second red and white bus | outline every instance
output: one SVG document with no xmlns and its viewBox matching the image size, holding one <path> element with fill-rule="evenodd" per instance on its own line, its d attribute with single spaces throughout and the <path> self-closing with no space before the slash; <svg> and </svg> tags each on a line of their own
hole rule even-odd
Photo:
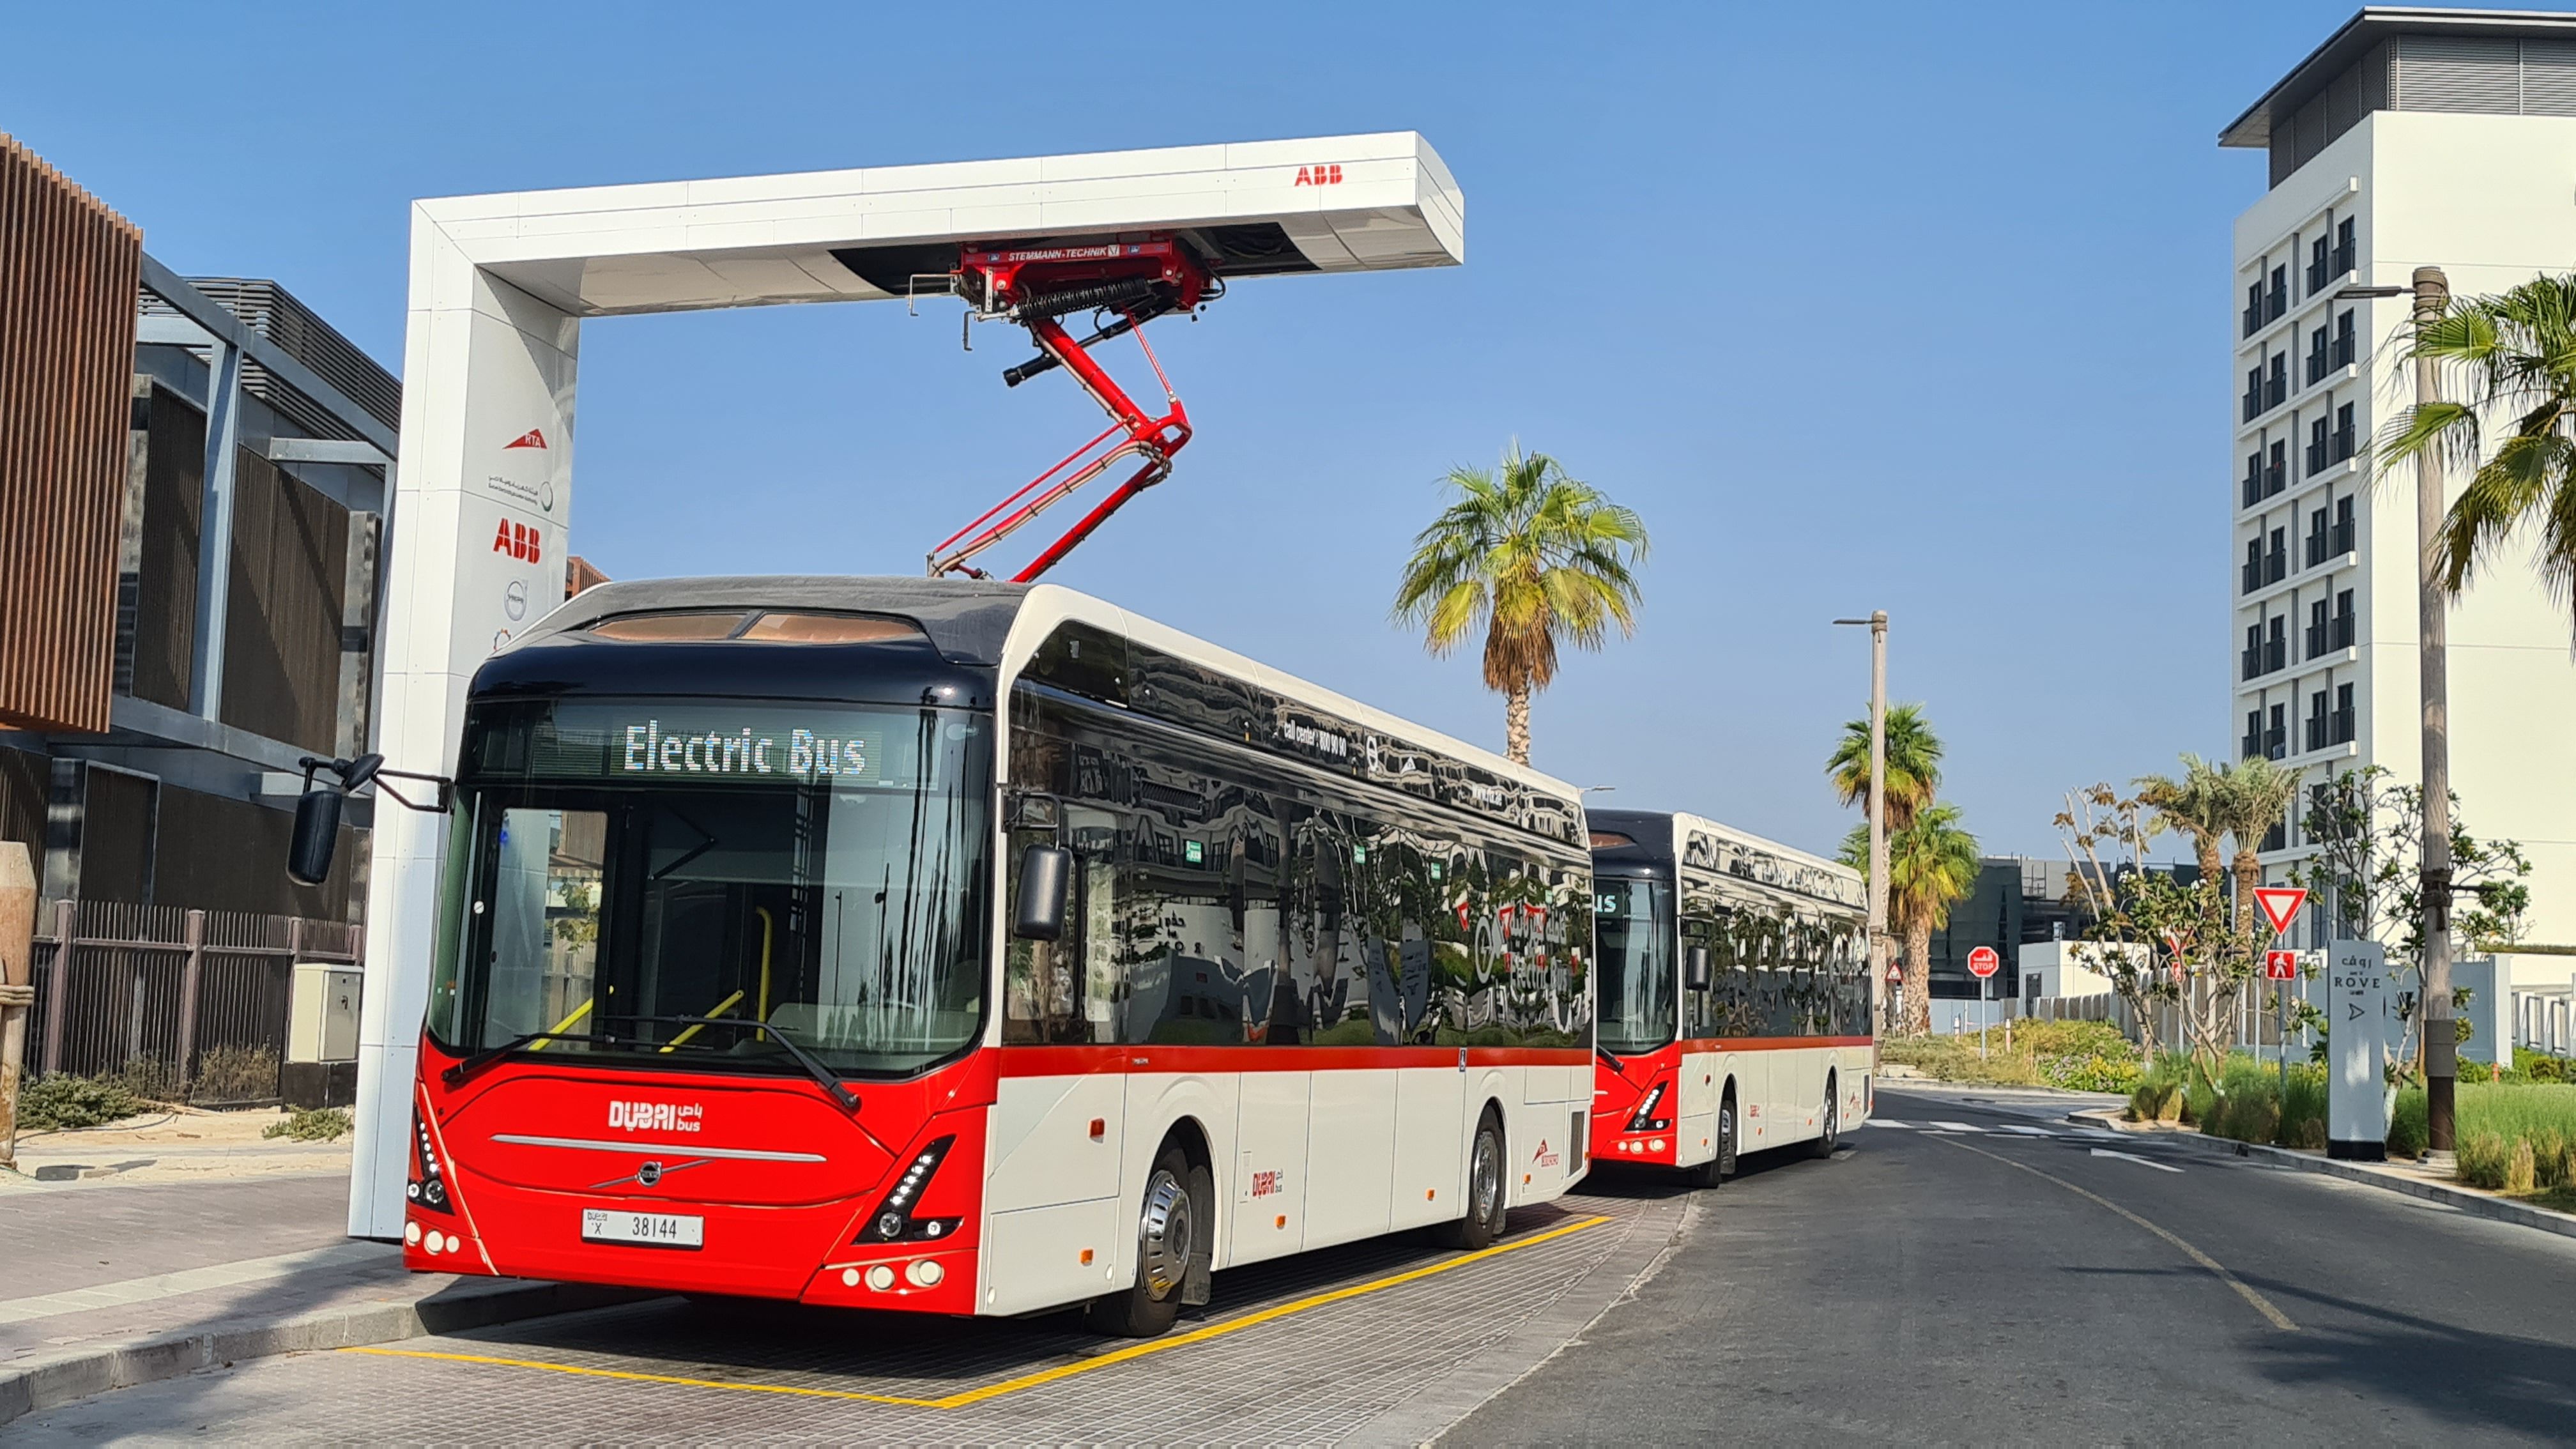
<svg viewBox="0 0 2576 1449">
<path fill-rule="evenodd" d="M 1593 1054 L 1592 877 L 1579 803 L 1568 786 L 1058 586 L 876 579 L 710 579 L 604 585 L 584 593 L 482 665 L 469 692 L 444 865 L 440 936 L 421 1052 L 405 1239 L 409 1266 L 863 1307 L 1007 1316 L 1087 1302 L 1107 1330 L 1158 1333 L 1225 1268 L 1410 1227 L 1439 1227 L 1466 1246 L 1490 1242 L 1511 1206 L 1555 1198 L 1585 1171 Z"/>
<path fill-rule="evenodd" d="M 1597 890 L 1599 1017 L 1593 1137 L 1600 1161 L 1674 1168 L 1711 1187 L 1733 1173 L 1739 1153 L 1807 1143 L 1821 1156 L 1872 1109 L 1874 1045 L 1862 882 L 1849 868 L 1693 815 L 1595 809 L 1588 818 Z"/>
</svg>

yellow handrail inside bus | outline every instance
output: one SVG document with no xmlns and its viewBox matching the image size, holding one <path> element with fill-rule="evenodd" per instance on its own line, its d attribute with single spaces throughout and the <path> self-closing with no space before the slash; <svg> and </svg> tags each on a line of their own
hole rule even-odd
<svg viewBox="0 0 2576 1449">
<path fill-rule="evenodd" d="M 589 1013 L 595 1004 L 595 998 L 585 1001 L 551 1028 L 549 1035 L 563 1033 Z M 541 1038 L 528 1046 L 529 1051 L 541 1050 L 550 1043 L 550 1038 Z"/>
<path fill-rule="evenodd" d="M 773 919 L 769 909 L 755 907 L 763 928 L 757 1003 L 755 1019 L 765 1022 L 769 1013 Z M 756 1033 L 760 1040 L 766 1041 L 765 1033 Z"/>
<path fill-rule="evenodd" d="M 669 1053 L 678 1046 L 687 1042 L 704 1028 L 704 1022 L 689 1026 L 659 1050 L 663 1053 Z M 720 1017 L 742 1000 L 746 993 L 741 990 L 737 990 L 705 1014 L 709 1018 Z"/>
</svg>

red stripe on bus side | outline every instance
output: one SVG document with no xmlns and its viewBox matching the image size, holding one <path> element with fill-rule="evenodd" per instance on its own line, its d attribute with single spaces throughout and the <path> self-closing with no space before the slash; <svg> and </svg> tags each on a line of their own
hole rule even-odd
<svg viewBox="0 0 2576 1449">
<path fill-rule="evenodd" d="M 1184 1046 L 1151 1044 L 1127 1046 L 1079 1045 L 1006 1045 L 996 1055 L 1002 1077 L 1060 1076 L 1101 1072 L 1163 1072 L 1218 1073 L 1454 1067 L 1459 1064 L 1459 1048 L 1422 1047 Z M 1471 1047 L 1465 1049 L 1468 1066 L 1580 1066 L 1590 1064 L 1593 1055 L 1584 1049 Z"/>
<path fill-rule="evenodd" d="M 1771 1050 L 1831 1047 L 1866 1047 L 1874 1044 L 1874 1038 L 1869 1036 L 1690 1039 L 1679 1043 L 1681 1050 L 1693 1052 Z"/>
</svg>

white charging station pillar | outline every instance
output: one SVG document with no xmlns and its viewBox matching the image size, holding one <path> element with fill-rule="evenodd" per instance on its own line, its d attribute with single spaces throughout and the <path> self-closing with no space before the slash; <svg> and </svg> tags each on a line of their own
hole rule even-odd
<svg viewBox="0 0 2576 1449">
<path fill-rule="evenodd" d="M 512 635 L 564 598 L 578 320 L 481 270 L 422 207 L 414 207 L 400 462 L 393 511 L 374 745 L 393 769 L 453 775 L 467 687 L 477 666 Z M 399 806 L 377 794 L 368 881 L 367 937 L 349 1226 L 352 1236 L 398 1239 L 402 1231 L 418 1040 L 431 978 L 446 819 Z"/>
</svg>

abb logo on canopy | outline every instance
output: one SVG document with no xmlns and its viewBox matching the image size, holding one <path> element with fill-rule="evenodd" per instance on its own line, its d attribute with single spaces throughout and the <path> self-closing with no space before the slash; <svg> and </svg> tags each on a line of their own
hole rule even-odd
<svg viewBox="0 0 2576 1449">
<path fill-rule="evenodd" d="M 492 551 L 506 555 L 518 561 L 529 563 L 540 562 L 542 557 L 540 527 L 513 522 L 505 516 L 498 525 Z"/>
<path fill-rule="evenodd" d="M 1327 165 L 1319 165 L 1299 168 L 1292 186 L 1316 186 L 1340 184 L 1343 180 L 1342 167 L 1338 162 Z"/>
</svg>

